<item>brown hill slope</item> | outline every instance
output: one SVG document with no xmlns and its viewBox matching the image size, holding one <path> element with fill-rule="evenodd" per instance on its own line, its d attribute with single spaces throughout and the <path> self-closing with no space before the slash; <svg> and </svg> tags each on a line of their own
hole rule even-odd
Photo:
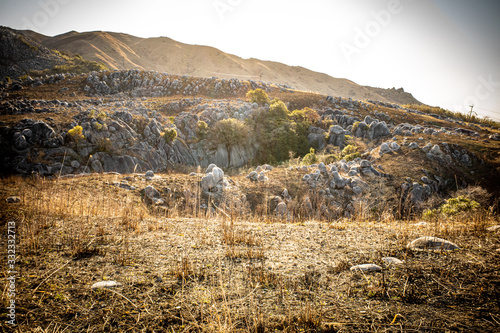
<svg viewBox="0 0 500 333">
<path fill-rule="evenodd" d="M 9 77 L 14 78 L 23 75 L 32 70 L 40 70 L 53 67 L 64 62 L 60 55 L 53 51 L 43 46 L 36 41 L 20 33 L 16 30 L 5 27 L 0 27 L 0 78 Z"/>
<path fill-rule="evenodd" d="M 151 38 L 141 38 L 121 33 L 105 32 L 99 31 L 79 33 L 74 31 L 44 39 L 37 34 L 37 40 L 42 41 L 43 45 L 49 48 L 80 54 L 85 59 L 104 62 L 110 69 L 143 69 L 182 75 L 189 75 L 207 77 L 215 76 L 225 78 L 235 77 L 241 79 L 250 79 L 276 83 L 291 86 L 297 89 L 317 92 L 346 98 L 351 97 L 358 100 L 369 99 L 402 104 L 422 104 L 410 94 L 405 92 L 401 89 L 390 91 L 386 89 L 375 88 L 359 85 L 347 79 L 334 78 L 328 75 L 312 71 L 302 67 L 295 67 L 272 61 L 264 61 L 256 59 L 246 59 L 233 55 L 225 53 L 213 47 L 183 44 L 167 37 Z"/>
</svg>

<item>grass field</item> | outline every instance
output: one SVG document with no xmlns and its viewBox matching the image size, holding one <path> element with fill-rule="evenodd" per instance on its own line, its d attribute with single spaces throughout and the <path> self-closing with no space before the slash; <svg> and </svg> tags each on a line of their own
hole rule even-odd
<svg viewBox="0 0 500 333">
<path fill-rule="evenodd" d="M 16 332 L 274 332 L 348 332 L 371 331 L 409 332 L 492 332 L 500 329 L 500 234 L 484 229 L 498 223 L 497 218 L 484 211 L 456 219 L 441 220 L 422 226 L 415 225 L 418 220 L 399 221 L 392 218 L 377 221 L 357 218 L 325 221 L 314 218 L 289 221 L 277 220 L 270 212 L 232 214 L 221 210 L 207 214 L 188 202 L 176 199 L 175 193 L 188 189 L 197 194 L 198 179 L 182 174 L 172 173 L 157 176 L 152 183 L 157 188 L 168 185 L 172 190 L 172 204 L 168 211 L 152 209 L 142 199 L 140 190 L 148 184 L 141 175 L 101 175 L 51 180 L 11 177 L 0 180 L 1 198 L 18 195 L 22 202 L 13 204 L 1 203 L 3 230 L 7 229 L 7 221 L 15 221 L 19 276 L 16 282 Z M 410 251 L 405 245 L 419 236 L 443 237 L 462 248 L 451 252 Z M 372 273 L 350 272 L 351 265 L 373 263 L 383 266 L 383 271 Z M 117 281 L 120 285 L 116 288 L 92 290 L 91 285 L 99 281 Z M 121 182 L 124 178 L 138 190 L 129 191 L 113 186 L 113 182 Z M 402 265 L 387 265 L 380 259 L 391 256 L 404 260 Z M 246 178 L 236 175 L 231 178 L 244 189 Z M 3 332 L 10 330 L 5 313 L 1 319 Z M 200 195 L 194 195 L 199 204 L 205 199 Z M 2 267 L 7 258 L 2 255 Z"/>
</svg>

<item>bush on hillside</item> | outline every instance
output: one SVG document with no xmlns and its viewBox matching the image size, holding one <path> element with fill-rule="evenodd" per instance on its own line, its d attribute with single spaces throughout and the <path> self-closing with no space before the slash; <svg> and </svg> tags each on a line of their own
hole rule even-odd
<svg viewBox="0 0 500 333">
<path fill-rule="evenodd" d="M 358 151 L 358 147 L 353 145 L 348 145 L 343 149 L 341 154 L 343 159 L 344 159 L 348 162 L 353 160 L 359 157 L 361 157 L 361 155 Z"/>
<path fill-rule="evenodd" d="M 204 139 L 208 133 L 209 131 L 209 129 L 207 123 L 204 121 L 198 121 L 197 126 L 197 134 L 200 139 Z"/>
<path fill-rule="evenodd" d="M 441 205 L 438 209 L 426 210 L 423 214 L 423 218 L 427 220 L 431 220 L 435 219 L 440 216 L 446 217 L 448 218 L 452 217 L 456 217 L 462 214 L 476 211 L 482 206 L 476 201 L 471 199 L 464 196 L 456 196 L 458 197 L 448 199 L 445 204 Z"/>
<path fill-rule="evenodd" d="M 251 103 L 256 103 L 260 106 L 263 106 L 267 104 L 270 104 L 270 99 L 269 97 L 265 91 L 261 89 L 257 89 L 253 90 L 249 90 L 246 95 L 247 99 L 248 97 Z"/>
<path fill-rule="evenodd" d="M 177 137 L 177 132 L 174 128 L 170 128 L 165 131 L 163 137 L 165 141 L 169 144 L 173 143 Z"/>
<path fill-rule="evenodd" d="M 75 126 L 67 132 L 67 134 L 71 141 L 78 143 L 80 141 L 85 139 L 85 137 L 83 134 L 83 130 L 82 126 L 76 125 L 78 126 Z"/>
<path fill-rule="evenodd" d="M 316 125 L 320 118 L 317 112 L 317 111 L 311 109 L 307 107 L 306 108 L 299 110 L 294 110 L 291 114 L 290 116 L 294 121 L 299 122 L 307 122 L 311 124 L 312 125 Z"/>
<path fill-rule="evenodd" d="M 318 161 L 318 159 L 315 153 L 315 152 L 314 148 L 310 148 L 310 152 L 304 156 L 302 162 L 306 165 L 316 164 Z"/>
<path fill-rule="evenodd" d="M 285 103 L 278 99 L 274 99 L 271 103 L 270 105 L 269 112 L 269 116 L 273 121 L 277 122 L 284 121 L 288 120 L 289 111 Z"/>
</svg>

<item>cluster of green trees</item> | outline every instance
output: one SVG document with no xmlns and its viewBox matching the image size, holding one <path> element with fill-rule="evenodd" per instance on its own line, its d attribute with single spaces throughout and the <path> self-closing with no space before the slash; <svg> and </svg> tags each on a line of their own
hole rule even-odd
<svg viewBox="0 0 500 333">
<path fill-rule="evenodd" d="M 307 137 L 310 125 L 315 124 L 319 118 L 318 114 L 314 110 L 307 108 L 290 112 L 284 102 L 278 99 L 271 100 L 263 90 L 257 89 L 248 91 L 247 96 L 252 103 L 256 103 L 262 108 L 244 122 L 236 119 L 228 119 L 217 122 L 206 134 L 207 142 L 212 145 L 225 144 L 229 154 L 234 146 L 245 146 L 254 140 L 258 143 L 259 149 L 256 163 L 277 163 L 285 161 L 293 157 L 303 157 L 311 151 Z"/>
</svg>

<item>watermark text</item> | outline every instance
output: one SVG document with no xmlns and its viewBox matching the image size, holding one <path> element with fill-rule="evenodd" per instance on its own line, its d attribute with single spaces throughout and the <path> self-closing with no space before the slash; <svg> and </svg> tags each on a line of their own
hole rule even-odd
<svg viewBox="0 0 500 333">
<path fill-rule="evenodd" d="M 36 11 L 31 18 L 25 17 L 22 18 L 23 24 L 23 29 L 27 29 L 31 30 L 36 31 L 44 27 L 49 23 L 50 19 L 54 17 L 59 14 L 61 6 L 67 4 L 72 0 L 41 0 L 38 3 L 40 10 Z"/>
<path fill-rule="evenodd" d="M 7 246 L 7 297 L 8 301 L 7 310 L 7 316 L 8 318 L 7 323 L 11 325 L 16 325 L 16 278 L 17 274 L 16 261 L 16 223 L 12 221 L 7 223 L 7 239 L 8 237 Z"/>
<path fill-rule="evenodd" d="M 339 44 L 340 48 L 347 62 L 351 64 L 353 56 L 361 54 L 363 49 L 366 49 L 377 36 L 382 32 L 384 28 L 388 27 L 392 21 L 393 17 L 400 14 L 405 10 L 400 0 L 390 0 L 388 3 L 387 8 L 379 11 L 373 11 L 369 14 L 373 19 L 366 23 L 363 28 L 357 27 L 353 29 L 355 33 L 352 42 L 349 43 L 344 41 Z M 410 1 L 412 0 L 405 0 Z"/>
</svg>

